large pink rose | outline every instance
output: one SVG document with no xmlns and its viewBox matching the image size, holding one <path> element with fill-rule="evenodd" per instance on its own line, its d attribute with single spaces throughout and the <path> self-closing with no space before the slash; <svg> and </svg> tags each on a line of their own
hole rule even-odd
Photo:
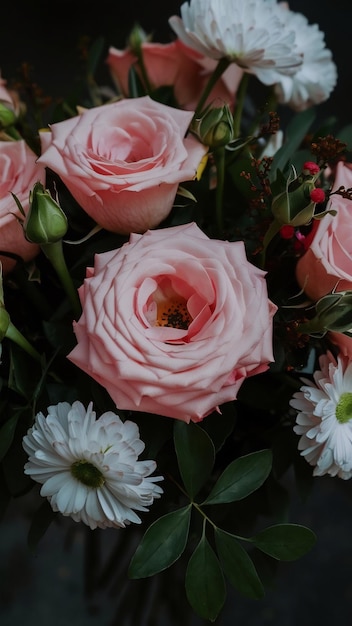
<svg viewBox="0 0 352 626">
<path fill-rule="evenodd" d="M 18 141 L 0 141 L 0 251 L 13 253 L 27 261 L 35 257 L 40 251 L 38 246 L 28 242 L 25 238 L 22 227 L 15 216 L 23 218 L 12 195 L 13 193 L 18 199 L 26 213 L 29 206 L 29 194 L 36 181 L 45 182 L 45 167 L 37 164 L 37 156 L 29 147 L 23 139 Z M 15 261 L 8 257 L 0 255 L 3 273 L 7 273 L 15 266 Z"/>
<path fill-rule="evenodd" d="M 51 132 L 41 131 L 42 154 L 38 162 L 52 169 L 62 180 L 82 208 L 103 228 L 117 233 L 143 232 L 158 225 L 170 213 L 179 183 L 194 179 L 200 162 L 207 149 L 192 136 L 184 138 L 193 114 L 189 112 L 179 110 L 159 103 L 147 97 L 127 99 L 86 110 L 79 116 L 51 125 Z"/>
<path fill-rule="evenodd" d="M 332 195 L 328 208 L 338 211 L 336 215 L 327 214 L 320 220 L 309 248 L 297 262 L 296 273 L 298 283 L 312 301 L 316 301 L 333 290 L 340 291 L 352 289 L 352 201 L 343 198 L 339 195 Z M 333 191 L 344 185 L 346 189 L 352 187 L 352 165 L 340 161 L 337 166 Z"/>
<path fill-rule="evenodd" d="M 177 102 L 182 109 L 194 110 L 197 106 L 199 98 L 216 64 L 213 60 L 203 57 L 198 53 L 185 45 L 178 39 L 173 42 L 166 44 L 146 42 L 140 46 L 147 75 L 153 89 L 163 86 L 173 86 L 174 94 Z M 120 50 L 110 46 L 106 61 L 113 79 L 119 91 L 125 96 L 129 95 L 128 79 L 129 71 L 133 65 L 137 72 L 141 76 L 137 58 L 130 49 Z M 231 64 L 213 89 L 206 103 L 219 100 L 221 106 L 224 102 L 233 105 L 238 86 L 243 75 L 243 70 L 234 64 Z"/>
<path fill-rule="evenodd" d="M 272 319 L 277 307 L 268 300 L 265 272 L 248 262 L 243 242 L 231 242 L 208 239 L 195 223 L 151 231 L 142 235 L 132 234 L 129 241 L 119 249 L 96 255 L 94 268 L 88 269 L 86 279 L 79 290 L 83 312 L 74 329 L 78 343 L 68 356 L 71 361 L 105 387 L 119 409 L 150 412 L 186 421 L 199 421 L 223 403 L 233 400 L 246 377 L 266 371 L 272 359 Z"/>
</svg>

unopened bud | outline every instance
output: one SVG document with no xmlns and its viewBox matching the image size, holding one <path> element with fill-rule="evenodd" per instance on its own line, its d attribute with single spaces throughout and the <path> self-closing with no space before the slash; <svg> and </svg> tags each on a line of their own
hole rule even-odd
<svg viewBox="0 0 352 626">
<path fill-rule="evenodd" d="M 306 162 L 301 175 L 297 176 L 293 165 L 292 170 L 286 182 L 286 189 L 273 198 L 271 209 L 276 220 L 283 225 L 291 225 L 295 227 L 306 225 L 310 223 L 313 218 L 320 219 L 327 213 L 335 213 L 331 211 L 324 211 L 316 213 L 315 208 L 317 203 L 322 203 L 325 199 L 325 194 L 323 190 L 314 186 L 321 170 L 316 171 L 315 163 Z M 309 174 L 311 164 L 315 172 L 314 174 Z"/>
<path fill-rule="evenodd" d="M 54 243 L 62 239 L 66 233 L 68 228 L 67 218 L 57 202 L 53 198 L 48 190 L 47 191 L 39 181 L 34 186 L 30 194 L 29 209 L 23 225 L 25 236 L 28 241 L 41 245 L 50 243 Z"/>
<path fill-rule="evenodd" d="M 343 333 L 352 332 L 352 291 L 347 290 L 340 292 L 333 292 L 319 299 L 315 305 L 316 316 L 304 324 L 300 325 L 300 330 L 309 334 L 320 336 L 324 336 L 329 331 L 339 332 Z"/>
<path fill-rule="evenodd" d="M 128 46 L 133 53 L 139 56 L 142 45 L 146 42 L 150 41 L 151 37 L 146 34 L 142 27 L 138 24 L 136 24 L 131 31 L 128 40 Z"/>
<path fill-rule="evenodd" d="M 12 126 L 16 123 L 16 119 L 17 119 L 14 111 L 8 106 L 7 106 L 2 102 L 0 102 L 0 128 L 4 129 L 8 127 Z"/>
<path fill-rule="evenodd" d="M 200 140 L 203 144 L 210 147 L 210 149 L 214 149 L 228 145 L 234 138 L 233 119 L 231 112 L 227 104 L 219 108 L 213 108 L 207 107 L 201 117 L 195 120 L 191 125 L 191 130 Z"/>
</svg>

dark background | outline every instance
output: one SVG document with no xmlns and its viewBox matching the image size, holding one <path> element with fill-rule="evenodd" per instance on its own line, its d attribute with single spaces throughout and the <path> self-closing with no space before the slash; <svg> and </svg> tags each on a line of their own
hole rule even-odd
<svg viewBox="0 0 352 626">
<path fill-rule="evenodd" d="M 23 62 L 28 63 L 31 68 L 33 80 L 47 93 L 55 97 L 65 97 L 70 94 L 82 72 L 83 64 L 80 55 L 80 45 L 83 39 L 91 43 L 99 37 L 104 37 L 106 52 L 110 45 L 124 48 L 128 33 L 136 21 L 149 33 L 153 33 L 154 40 L 165 43 L 173 40 L 174 34 L 168 24 L 168 18 L 173 14 L 179 14 L 180 0 L 99 0 L 93 3 L 65 0 L 58 2 L 43 0 L 8 0 L 2 11 L 0 45 L 0 69 L 3 77 L 9 81 L 16 76 Z M 352 0 L 292 0 L 289 4 L 292 10 L 303 13 L 311 23 L 317 23 L 325 35 L 327 47 L 331 50 L 338 69 L 338 83 L 329 100 L 319 107 L 319 116 L 334 114 L 339 116 L 339 124 L 344 125 L 351 121 L 350 87 L 351 65 L 350 47 L 352 23 Z M 109 77 L 103 61 L 98 75 L 103 81 Z"/>
<path fill-rule="evenodd" d="M 3 77 L 10 82 L 16 77 L 23 62 L 30 64 L 33 80 L 48 94 L 54 97 L 65 97 L 70 94 L 81 75 L 83 64 L 79 54 L 82 37 L 91 42 L 104 36 L 106 52 L 110 45 L 124 47 L 127 35 L 136 20 L 148 32 L 153 32 L 155 41 L 168 42 L 175 36 L 166 22 L 172 14 L 179 13 L 180 1 L 100 0 L 94 3 L 71 0 L 53 2 L 49 0 L 17 1 L 6 0 L 1 9 L 0 64 Z M 331 626 L 351 623 L 352 605 L 352 543 L 351 539 L 352 491 L 350 483 L 326 478 L 316 479 L 312 497 L 305 503 L 296 495 L 293 500 L 290 521 L 304 524 L 314 529 L 319 540 L 313 551 L 297 562 L 280 566 L 280 575 L 264 600 L 258 602 L 246 600 L 235 594 L 227 603 L 225 613 L 219 623 L 223 626 Z M 21 499 L 13 504 L 2 523 L 0 534 L 0 621 L 3 626 L 40 626 L 48 623 L 52 626 L 125 626 L 121 618 L 114 616 L 114 597 L 104 597 L 96 614 L 88 614 L 82 579 L 85 529 L 69 520 L 50 529 L 34 555 L 28 551 L 26 541 L 32 504 L 30 500 Z M 292 0 L 289 7 L 306 15 L 310 23 L 319 23 L 338 68 L 338 84 L 329 100 L 318 108 L 320 117 L 336 115 L 341 126 L 352 122 L 352 113 L 350 89 L 352 21 L 352 0 Z M 105 550 L 115 532 L 104 531 Z M 67 527 L 75 529 L 68 545 L 67 540 Z M 103 84 L 108 75 L 104 66 L 100 71 Z M 163 626 L 185 626 L 166 622 Z M 130 602 L 139 602 L 134 596 Z"/>
</svg>

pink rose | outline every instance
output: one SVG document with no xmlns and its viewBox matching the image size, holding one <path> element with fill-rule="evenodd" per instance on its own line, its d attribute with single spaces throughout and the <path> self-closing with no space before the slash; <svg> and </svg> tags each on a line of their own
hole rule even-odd
<svg viewBox="0 0 352 626">
<path fill-rule="evenodd" d="M 352 201 L 332 194 L 328 208 L 338 211 L 336 215 L 327 214 L 319 222 L 310 246 L 304 255 L 298 260 L 296 268 L 296 275 L 298 283 L 310 299 L 315 302 L 325 295 L 333 291 L 352 290 Z M 340 161 L 337 166 L 333 191 L 344 185 L 346 189 L 352 187 L 352 165 Z"/>
<path fill-rule="evenodd" d="M 86 279 L 79 291 L 83 312 L 74 329 L 78 343 L 68 356 L 71 361 L 105 387 L 119 409 L 150 412 L 186 421 L 199 421 L 222 404 L 235 399 L 238 391 L 245 378 L 265 371 L 272 360 L 272 319 L 277 307 L 268 299 L 264 272 L 247 261 L 243 242 L 229 242 L 209 239 L 194 223 L 147 232 L 143 235 L 131 234 L 129 242 L 119 249 L 96 255 L 94 268 L 88 269 Z"/>
<path fill-rule="evenodd" d="M 126 234 L 134 231 L 139 233 L 156 226 L 170 213 L 179 183 L 194 179 L 200 162 L 207 149 L 192 136 L 184 138 L 193 114 L 158 103 L 147 96 L 142 98 L 127 99 L 85 110 L 81 115 L 50 125 L 51 132 L 44 131 L 40 133 L 42 152 L 39 163 L 52 169 L 62 180 L 81 207 L 102 227 L 110 231 Z"/>
<path fill-rule="evenodd" d="M 143 43 L 141 47 L 143 57 L 143 61 L 152 89 L 156 89 L 162 86 L 173 86 L 175 99 L 182 109 L 194 110 L 197 106 L 199 98 L 211 73 L 215 68 L 216 62 L 201 55 L 185 45 L 178 39 L 173 42 L 166 44 L 147 42 Z M 106 61 L 113 79 L 119 91 L 125 96 L 129 95 L 128 77 L 132 65 L 143 80 L 136 57 L 130 49 L 120 50 L 110 46 Z M 221 106 L 224 101 L 233 106 L 236 92 L 243 74 L 243 70 L 234 64 L 231 64 L 214 87 L 207 101 L 209 103 L 218 99 Z"/>
<path fill-rule="evenodd" d="M 333 332 L 328 332 L 328 337 L 332 344 L 336 345 L 341 353 L 346 356 L 352 361 L 352 338 L 343 333 L 339 332 Z"/>
<path fill-rule="evenodd" d="M 45 168 L 37 164 L 37 156 L 29 147 L 23 139 L 18 141 L 0 141 L 0 251 L 14 253 L 27 261 L 35 257 L 40 251 L 38 246 L 28 242 L 25 238 L 22 227 L 15 216 L 23 218 L 12 195 L 12 192 L 18 199 L 26 213 L 29 206 L 29 194 L 36 181 L 45 182 Z M 1 254 L 0 258 L 4 275 L 15 266 L 15 261 Z"/>
</svg>

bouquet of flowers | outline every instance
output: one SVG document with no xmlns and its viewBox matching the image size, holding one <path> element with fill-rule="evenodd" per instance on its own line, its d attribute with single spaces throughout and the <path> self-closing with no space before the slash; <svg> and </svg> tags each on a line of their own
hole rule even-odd
<svg viewBox="0 0 352 626">
<path fill-rule="evenodd" d="M 302 496 L 313 488 L 315 477 L 329 475 L 337 481 L 352 478 L 352 270 L 351 249 L 352 179 L 351 128 L 336 128 L 335 117 L 317 125 L 315 107 L 328 99 L 337 82 L 337 69 L 320 27 L 277 0 L 189 0 L 167 21 L 175 37 L 170 43 L 157 43 L 136 24 L 123 51 L 112 46 L 104 59 L 100 39 L 87 51 L 87 69 L 79 94 L 56 103 L 41 96 L 29 80 L 14 84 L 5 76 L 0 83 L 0 241 L 1 427 L 2 501 L 8 503 L 31 492 L 35 506 L 27 537 L 34 549 L 52 523 L 84 524 L 90 537 L 109 532 L 109 552 L 99 579 L 120 581 L 122 607 L 130 584 L 157 585 L 170 623 L 184 623 L 187 610 L 210 622 L 221 616 L 229 586 L 248 598 L 263 598 L 269 573 L 277 563 L 301 558 L 316 542 L 314 530 L 289 520 L 289 495 L 285 480 L 291 473 Z M 143 619 L 158 624 L 158 603 L 156 595 L 143 610 Z M 109 68 L 111 84 L 100 84 L 94 77 L 101 61 Z M 128 606 L 133 625 L 138 625 L 140 607 Z M 174 587 L 177 580 L 180 596 L 169 593 Z"/>
</svg>

